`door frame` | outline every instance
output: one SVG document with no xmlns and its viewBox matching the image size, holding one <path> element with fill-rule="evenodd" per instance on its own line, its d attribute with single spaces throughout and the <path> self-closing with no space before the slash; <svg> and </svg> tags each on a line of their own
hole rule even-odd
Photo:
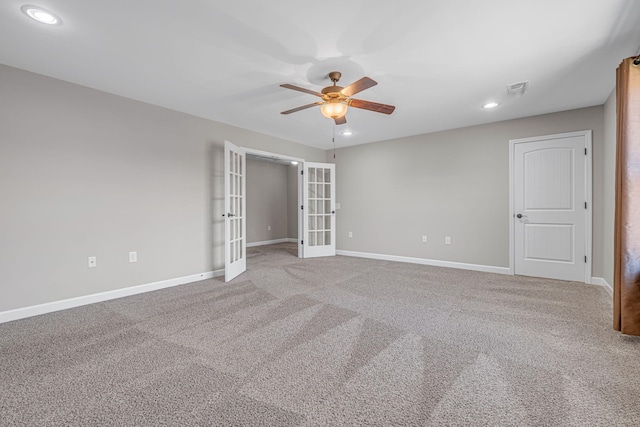
<svg viewBox="0 0 640 427">
<path fill-rule="evenodd" d="M 302 195 L 303 186 L 302 179 L 300 171 L 305 161 L 303 158 L 300 158 L 286 155 L 260 150 L 242 147 L 245 151 L 245 153 L 263 157 L 280 159 L 290 161 L 298 161 L 298 171 L 297 175 L 298 179 L 298 189 L 297 193 L 298 197 L 297 206 L 302 206 Z M 303 217 L 303 213 L 301 209 L 297 209 L 298 215 L 298 237 L 297 241 L 298 245 L 298 257 L 303 259 L 303 248 L 301 242 L 302 238 L 301 228 Z"/>
<path fill-rule="evenodd" d="M 585 264 L 584 279 L 584 283 L 588 284 L 592 284 L 592 210 L 593 206 L 592 195 L 592 181 L 593 177 L 592 164 L 592 130 L 580 131 L 509 140 L 509 268 L 511 276 L 515 274 L 515 205 L 514 167 L 515 157 L 515 146 L 516 144 L 570 137 L 584 137 L 586 153 L 585 158 L 585 199 L 587 203 L 587 209 L 585 209 L 585 252 L 587 255 L 587 261 Z"/>
</svg>

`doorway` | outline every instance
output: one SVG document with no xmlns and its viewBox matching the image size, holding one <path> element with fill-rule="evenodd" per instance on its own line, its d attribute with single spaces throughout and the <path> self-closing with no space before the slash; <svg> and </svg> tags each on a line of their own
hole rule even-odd
<svg viewBox="0 0 640 427">
<path fill-rule="evenodd" d="M 276 244 L 289 243 L 296 243 L 298 239 L 299 206 L 298 195 L 299 188 L 298 169 L 299 160 L 284 159 L 276 155 L 270 156 L 258 155 L 247 152 L 247 187 L 246 191 L 247 219 L 247 248 Z M 297 246 L 294 255 L 300 256 Z"/>
<path fill-rule="evenodd" d="M 591 283 L 591 203 L 592 170 L 591 165 L 592 134 L 590 130 L 561 134 L 510 140 L 510 266 L 512 274 Z"/>
<path fill-rule="evenodd" d="M 246 166 L 247 156 L 257 159 L 293 164 L 297 163 L 297 197 L 296 214 L 298 221 L 298 258 L 304 258 L 322 256 L 335 256 L 335 165 L 323 163 L 306 163 L 301 159 L 237 146 L 229 141 L 225 141 L 224 149 L 225 153 L 224 179 L 225 183 L 225 247 L 225 281 L 228 282 L 246 270 L 246 256 L 247 238 L 246 215 L 247 196 L 246 185 Z"/>
</svg>

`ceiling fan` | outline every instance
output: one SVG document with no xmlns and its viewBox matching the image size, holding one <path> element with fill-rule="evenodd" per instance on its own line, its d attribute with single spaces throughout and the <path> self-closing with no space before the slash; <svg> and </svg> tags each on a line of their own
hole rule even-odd
<svg viewBox="0 0 640 427">
<path fill-rule="evenodd" d="M 322 100 L 314 103 L 305 105 L 289 110 L 280 113 L 286 115 L 316 106 L 320 106 L 321 112 L 325 117 L 334 119 L 335 123 L 339 125 L 346 123 L 345 115 L 348 107 L 358 108 L 386 114 L 390 114 L 395 110 L 395 106 L 357 99 L 350 97 L 377 84 L 377 82 L 368 77 L 364 77 L 346 87 L 337 86 L 336 83 L 341 79 L 341 73 L 337 71 L 333 71 L 328 75 L 334 85 L 323 88 L 320 92 L 288 84 L 282 84 L 281 87 L 311 94 L 322 98 Z"/>
</svg>

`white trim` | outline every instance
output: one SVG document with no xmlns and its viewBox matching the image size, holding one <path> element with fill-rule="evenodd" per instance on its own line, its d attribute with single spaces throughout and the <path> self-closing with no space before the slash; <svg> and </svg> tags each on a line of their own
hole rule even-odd
<svg viewBox="0 0 640 427">
<path fill-rule="evenodd" d="M 515 227 L 514 218 L 515 212 L 514 207 L 515 199 L 514 190 L 515 192 L 514 181 L 514 168 L 515 144 L 513 140 L 509 140 L 509 145 L 509 270 L 511 275 L 515 275 L 515 243 L 514 245 Z"/>
<path fill-rule="evenodd" d="M 389 261 L 400 262 L 424 265 L 443 267 L 460 269 L 508 275 L 510 274 L 510 269 L 506 267 L 501 267 L 482 265 L 462 263 L 446 261 L 428 259 L 408 257 L 360 252 L 337 250 L 335 254 L 339 255 Z"/>
<path fill-rule="evenodd" d="M 515 232 L 514 217 L 515 213 L 514 206 L 515 201 L 514 174 L 514 166 L 515 144 L 571 137 L 582 136 L 585 138 L 585 147 L 587 151 L 585 158 L 585 200 L 587 203 L 587 209 L 585 209 L 585 252 L 587 256 L 587 261 L 585 264 L 584 283 L 589 284 L 593 284 L 593 278 L 591 277 L 593 252 L 592 254 L 592 218 L 593 202 L 592 193 L 593 177 L 592 164 L 593 160 L 592 153 L 593 149 L 592 138 L 592 130 L 579 131 L 509 140 L 509 247 L 509 268 L 510 274 L 515 275 L 515 248 L 514 244 Z"/>
<path fill-rule="evenodd" d="M 294 238 L 282 238 L 278 239 L 266 241 L 262 241 L 258 242 L 247 243 L 246 247 L 254 247 L 267 245 L 283 243 L 294 243 L 298 241 L 298 239 Z"/>
<path fill-rule="evenodd" d="M 243 147 L 247 154 L 250 154 L 271 159 L 275 158 L 292 161 L 296 161 L 300 163 L 304 162 L 303 158 L 294 157 L 286 155 L 259 150 Z"/>
<path fill-rule="evenodd" d="M 198 274 L 171 279 L 145 284 L 114 290 L 47 303 L 0 312 L 0 323 L 10 322 L 11 321 L 58 311 L 76 307 L 105 301 L 129 296 L 195 282 L 225 275 L 223 270 L 217 270 Z"/>
<path fill-rule="evenodd" d="M 591 284 L 594 285 L 604 287 L 610 297 L 613 297 L 613 288 L 604 278 L 598 277 L 591 277 Z"/>
</svg>

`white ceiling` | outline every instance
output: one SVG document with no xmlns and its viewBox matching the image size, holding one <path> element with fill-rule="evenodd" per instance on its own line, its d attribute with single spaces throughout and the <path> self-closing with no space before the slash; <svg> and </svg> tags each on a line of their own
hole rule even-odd
<svg viewBox="0 0 640 427">
<path fill-rule="evenodd" d="M 121 0 L 99 1 L 75 0 L 3 0 L 0 6 L 0 63 L 319 148 L 332 148 L 333 123 L 314 108 L 284 116 L 279 112 L 319 100 L 314 96 L 278 87 L 285 82 L 317 90 L 330 84 L 327 72 L 341 70 L 343 87 L 365 75 L 380 83 L 355 97 L 398 106 L 392 116 L 351 108 L 347 114 L 348 124 L 336 128 L 353 130 L 353 136 L 335 138 L 339 147 L 570 109 L 603 104 L 615 85 L 615 69 L 623 58 L 634 55 L 640 46 L 640 0 L 328 0 L 311 2 L 302 0 Z M 50 27 L 28 19 L 19 9 L 25 3 L 41 5 L 62 17 L 62 26 Z M 530 90 L 522 97 L 507 96 L 506 84 L 530 80 Z M 489 99 L 502 103 L 492 111 L 480 108 Z"/>
</svg>

